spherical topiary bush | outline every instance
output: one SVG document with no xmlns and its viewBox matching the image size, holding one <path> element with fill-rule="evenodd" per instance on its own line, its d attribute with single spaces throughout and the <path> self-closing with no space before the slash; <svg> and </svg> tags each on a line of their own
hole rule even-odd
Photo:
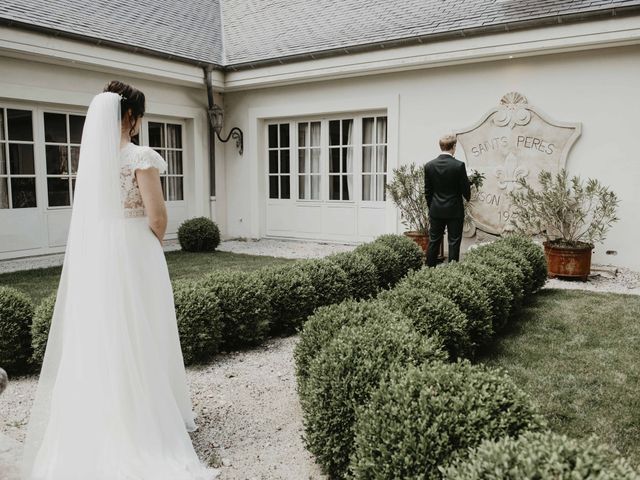
<svg viewBox="0 0 640 480">
<path fill-rule="evenodd" d="M 495 252 L 482 247 L 470 251 L 465 255 L 464 264 L 477 264 L 487 266 L 496 271 L 501 275 L 513 298 L 510 311 L 512 317 L 522 305 L 524 294 L 523 287 L 524 279 L 524 275 L 516 263 L 506 258 L 502 257 Z"/>
<path fill-rule="evenodd" d="M 495 440 L 486 440 L 473 451 L 468 458 L 460 458 L 451 466 L 443 470 L 445 480 L 502 480 L 506 478 L 510 480 L 548 479 L 559 480 L 639 480 L 640 476 L 624 458 L 618 456 L 614 450 L 607 446 L 598 444 L 595 438 L 577 441 L 551 432 L 527 432 L 517 438 L 505 437 Z"/>
<path fill-rule="evenodd" d="M 381 293 L 378 297 L 378 301 L 385 305 L 390 309 L 400 312 L 410 319 L 415 329 L 423 335 L 437 337 L 442 341 L 443 347 L 449 354 L 450 359 L 470 356 L 472 349 L 469 334 L 468 319 L 453 301 L 436 292 L 426 292 L 407 283 L 401 283 L 393 289 Z"/>
<path fill-rule="evenodd" d="M 359 246 L 354 250 L 355 253 L 364 255 L 370 259 L 376 268 L 378 282 L 378 286 L 385 289 L 396 284 L 403 275 L 401 268 L 401 261 L 400 257 L 394 250 L 387 246 L 380 243 L 367 243 Z"/>
<path fill-rule="evenodd" d="M 495 242 L 485 247 L 490 251 L 493 252 L 504 258 L 510 260 L 517 265 L 523 274 L 523 300 L 526 301 L 533 292 L 534 286 L 534 273 L 531 265 L 524 254 L 517 247 L 503 243 Z"/>
<path fill-rule="evenodd" d="M 270 333 L 281 333 L 290 332 L 300 328 L 306 319 L 313 311 L 318 301 L 313 281 L 308 271 L 300 268 L 297 261 L 290 264 L 275 266 L 261 269 L 258 273 L 264 283 L 271 312 Z"/>
<path fill-rule="evenodd" d="M 496 243 L 504 243 L 513 247 L 523 254 L 529 263 L 533 270 L 533 293 L 542 288 L 546 283 L 548 278 L 548 270 L 547 263 L 543 248 L 530 238 L 517 234 L 510 234 L 497 241 Z"/>
<path fill-rule="evenodd" d="M 265 284 L 259 275 L 253 272 L 229 271 L 222 270 L 206 275 L 202 281 L 203 286 L 217 298 L 222 315 L 222 345 L 228 349 L 258 344 L 267 336 L 271 314 L 270 303 Z"/>
<path fill-rule="evenodd" d="M 468 262 L 462 262 L 451 266 L 451 268 L 459 270 L 463 275 L 467 275 L 475 279 L 486 290 L 491 308 L 493 321 L 493 328 L 494 332 L 498 332 L 505 326 L 509 319 L 513 302 L 513 296 L 510 289 L 506 284 L 503 275 L 498 271 L 489 266 L 478 263 Z"/>
<path fill-rule="evenodd" d="M 356 479 L 382 480 L 391 478 L 412 479 L 441 479 L 438 467 L 445 466 L 460 454 L 466 454 L 468 449 L 475 447 L 485 440 L 542 428 L 544 424 L 526 394 L 517 388 L 513 382 L 499 371 L 493 370 L 464 361 L 460 363 L 441 363 L 393 370 L 388 379 L 382 381 L 369 402 L 358 410 L 358 420 L 355 429 L 355 449 L 350 468 Z"/>
<path fill-rule="evenodd" d="M 402 276 L 406 275 L 410 270 L 420 270 L 423 266 L 424 253 L 417 243 L 404 235 L 388 234 L 378 236 L 373 243 L 379 243 L 387 246 L 393 249 L 400 257 L 400 265 Z"/>
<path fill-rule="evenodd" d="M 177 322 L 184 362 L 188 365 L 208 361 L 218 352 L 222 338 L 223 321 L 222 312 L 219 305 L 218 297 L 208 288 L 198 282 L 182 280 L 173 283 L 174 300 Z"/>
<path fill-rule="evenodd" d="M 417 272 L 412 272 L 404 279 L 402 283 L 423 291 L 427 295 L 433 292 L 438 293 L 453 301 L 467 318 L 468 332 L 471 347 L 469 352 L 471 356 L 477 347 L 485 344 L 491 339 L 493 332 L 493 319 L 487 292 L 477 280 L 455 269 L 447 267 L 440 268 L 430 268 L 426 267 Z"/>
<path fill-rule="evenodd" d="M 355 299 L 365 299 L 374 296 L 378 290 L 377 271 L 375 266 L 369 257 L 353 252 L 343 252 L 326 257 L 327 260 L 336 264 L 346 273 L 348 280 L 349 296 Z"/>
<path fill-rule="evenodd" d="M 357 406 L 367 403 L 372 392 L 389 369 L 396 365 L 405 368 L 409 365 L 442 360 L 447 356 L 433 339 L 423 337 L 415 331 L 409 321 L 390 322 L 385 319 L 381 321 L 369 321 L 362 325 L 344 327 L 331 342 L 314 357 L 309 366 L 309 375 L 304 394 L 301 398 L 305 431 L 304 439 L 307 447 L 331 478 L 341 478 L 346 472 L 351 454 L 353 450 L 355 415 Z"/>
<path fill-rule="evenodd" d="M 201 252 L 214 251 L 218 246 L 220 242 L 220 234 L 218 226 L 210 219 L 205 217 L 196 217 L 185 221 L 181 224 L 177 232 L 179 242 L 181 246 L 182 250 L 192 252 Z"/>
<path fill-rule="evenodd" d="M 406 320 L 404 316 L 397 312 L 390 310 L 387 306 L 376 301 L 362 301 L 348 300 L 341 303 L 318 308 L 307 320 L 302 330 L 299 341 L 294 350 L 294 356 L 299 393 L 304 396 L 304 388 L 308 375 L 309 363 L 344 327 L 361 325 L 374 321 L 381 323 L 395 323 Z"/>
<path fill-rule="evenodd" d="M 35 310 L 31 327 L 32 356 L 31 360 L 34 366 L 40 366 L 44 358 L 47 342 L 56 301 L 56 294 L 54 293 L 43 299 Z"/>
<path fill-rule="evenodd" d="M 30 331 L 34 310 L 33 304 L 25 294 L 11 287 L 0 287 L 0 367 L 4 368 L 9 375 L 24 373 L 28 370 L 29 362 L 32 352 Z"/>
<path fill-rule="evenodd" d="M 324 259 L 315 259 L 311 260 L 303 260 L 296 262 L 301 270 L 308 273 L 316 293 L 316 307 L 327 305 L 340 302 L 349 297 L 350 292 L 348 276 L 338 264 Z"/>
</svg>

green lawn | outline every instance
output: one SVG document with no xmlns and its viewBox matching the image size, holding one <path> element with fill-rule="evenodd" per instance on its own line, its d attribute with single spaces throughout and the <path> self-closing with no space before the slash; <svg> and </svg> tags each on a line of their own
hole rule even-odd
<svg viewBox="0 0 640 480">
<path fill-rule="evenodd" d="M 230 269 L 246 271 L 254 270 L 264 266 L 288 262 L 292 260 L 279 258 L 230 253 L 229 252 L 193 253 L 178 251 L 165 253 L 171 279 L 197 278 L 206 273 L 219 269 Z M 62 267 L 47 268 L 0 274 L 0 285 L 12 286 L 28 294 L 36 304 L 44 297 L 57 290 Z"/>
<path fill-rule="evenodd" d="M 636 465 L 640 465 L 640 296 L 554 290 L 547 290 L 539 293 L 524 311 L 520 319 L 481 357 L 481 362 L 506 369 L 517 384 L 531 395 L 549 421 L 551 429 L 578 439 L 595 433 L 604 441 L 615 446 Z"/>
</svg>

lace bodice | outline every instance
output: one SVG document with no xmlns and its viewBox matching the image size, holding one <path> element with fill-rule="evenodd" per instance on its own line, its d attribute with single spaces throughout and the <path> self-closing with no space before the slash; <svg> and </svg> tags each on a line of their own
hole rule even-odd
<svg viewBox="0 0 640 480">
<path fill-rule="evenodd" d="M 132 143 L 130 143 L 121 149 L 120 154 L 121 165 L 120 176 L 121 195 L 125 217 L 138 217 L 146 215 L 143 202 L 135 175 L 135 170 L 154 167 L 158 169 L 161 174 L 167 170 L 167 164 L 160 154 L 151 148 L 146 146 L 138 146 Z"/>
</svg>

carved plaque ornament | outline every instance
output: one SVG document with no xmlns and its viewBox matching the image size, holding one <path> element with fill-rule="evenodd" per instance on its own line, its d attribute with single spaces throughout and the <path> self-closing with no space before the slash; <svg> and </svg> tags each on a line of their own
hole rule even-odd
<svg viewBox="0 0 640 480">
<path fill-rule="evenodd" d="M 476 234 L 476 229 L 499 236 L 509 227 L 512 211 L 508 193 L 518 188 L 517 180 L 524 177 L 534 188 L 538 183 L 538 175 L 543 169 L 555 173 L 565 167 L 568 153 L 581 133 L 581 123 L 563 123 L 552 121 L 538 109 L 530 105 L 524 96 L 516 92 L 511 92 L 502 97 L 499 106 L 490 110 L 475 126 L 456 132 L 459 146 L 463 149 L 466 160 L 467 170 L 475 170 L 485 174 L 484 186 L 476 193 L 470 206 L 465 224 L 465 236 L 471 237 Z"/>
</svg>

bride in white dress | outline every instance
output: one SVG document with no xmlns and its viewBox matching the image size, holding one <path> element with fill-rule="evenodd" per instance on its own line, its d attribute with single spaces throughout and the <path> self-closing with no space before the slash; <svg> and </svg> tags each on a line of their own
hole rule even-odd
<svg viewBox="0 0 640 480">
<path fill-rule="evenodd" d="M 196 430 L 180 346 L 171 285 L 161 243 L 166 227 L 166 214 L 159 174 L 167 168 L 164 159 L 151 148 L 136 146 L 129 141 L 138 131 L 144 111 L 144 94 L 122 82 L 112 82 L 90 104 L 83 132 L 70 228 L 63 267 L 46 351 L 29 423 L 22 464 L 22 477 L 28 480 L 209 480 L 217 477 L 220 471 L 205 467 L 198 459 L 187 432 Z"/>
</svg>

